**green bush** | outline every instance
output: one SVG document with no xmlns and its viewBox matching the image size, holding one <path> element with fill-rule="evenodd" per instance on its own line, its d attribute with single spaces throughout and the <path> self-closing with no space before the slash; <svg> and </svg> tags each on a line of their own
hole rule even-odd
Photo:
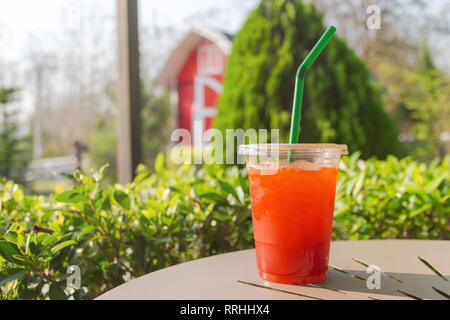
<svg viewBox="0 0 450 320">
<path fill-rule="evenodd" d="M 90 176 L 76 171 L 73 188 L 50 197 L 25 195 L 17 185 L 9 181 L 0 181 L 0 299 L 67 299 L 90 299 L 135 277 L 175 264 L 205 256 L 253 247 L 247 176 L 242 168 L 213 165 L 197 166 L 185 165 L 175 169 L 165 167 L 163 156 L 158 156 L 154 171 L 140 166 L 135 182 L 125 186 L 103 184 L 101 171 Z M 334 239 L 406 238 L 433 239 L 450 239 L 449 223 L 450 203 L 450 157 L 427 165 L 408 159 L 398 160 L 391 156 L 385 161 L 370 160 L 362 162 L 357 154 L 343 159 L 337 194 Z M 73 265 L 80 266 L 82 286 L 81 290 L 66 290 L 67 268 Z"/>
<path fill-rule="evenodd" d="M 25 196 L 19 187 L 11 182 L 0 183 L 0 280 L 3 295 L 9 298 L 46 298 L 57 299 L 68 298 L 63 290 L 66 284 L 67 268 L 72 265 L 80 265 L 83 289 L 75 292 L 72 296 L 77 299 L 92 298 L 123 283 L 127 280 L 168 266 L 205 256 L 247 248 L 252 246 L 251 220 L 248 200 L 243 191 L 247 186 L 246 178 L 239 169 L 210 166 L 199 168 L 192 166 L 182 166 L 176 172 L 165 168 L 162 156 L 156 159 L 154 174 L 142 166 L 134 182 L 126 187 L 101 184 L 102 173 L 89 176 L 76 171 L 73 189 L 47 199 L 41 196 Z M 14 286 L 2 286 L 10 279 L 21 278 Z M 53 230 L 53 234 L 46 233 L 46 229 Z"/>
<path fill-rule="evenodd" d="M 429 164 L 415 161 L 410 158 L 398 159 L 390 155 L 384 162 L 373 159 L 365 161 L 358 159 L 358 153 L 346 158 L 341 164 L 341 170 L 338 182 L 335 208 L 334 239 L 370 239 L 450 239 L 450 157 L 446 157 L 442 160 L 435 160 Z"/>
<path fill-rule="evenodd" d="M 215 127 L 221 130 L 239 128 L 246 129 L 280 129 L 280 141 L 288 141 L 296 71 L 299 65 L 321 36 L 325 30 L 321 15 L 310 1 L 292 0 L 262 0 L 256 9 L 248 16 L 247 20 L 235 38 L 231 55 L 228 60 L 223 93 L 218 102 L 218 115 L 215 121 Z M 365 64 L 339 37 L 335 37 L 314 64 L 307 76 L 303 103 L 301 137 L 302 142 L 320 142 L 346 143 L 356 150 L 361 150 L 364 158 L 374 156 L 385 158 L 387 154 L 399 155 L 401 152 L 394 123 L 384 109 L 382 95 L 375 80 Z"/>
</svg>

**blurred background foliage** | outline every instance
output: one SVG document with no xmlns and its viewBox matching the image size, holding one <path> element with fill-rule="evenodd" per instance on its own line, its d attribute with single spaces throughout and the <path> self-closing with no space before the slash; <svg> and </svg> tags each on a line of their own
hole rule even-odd
<svg viewBox="0 0 450 320">
<path fill-rule="evenodd" d="M 218 114 L 215 125 L 224 131 L 229 128 L 257 129 L 270 128 L 279 128 L 281 141 L 288 140 L 296 71 L 299 65 L 326 29 L 322 22 L 322 16 L 311 3 L 299 0 L 289 1 L 279 1 L 263 0 L 256 9 L 252 12 L 235 38 L 225 77 L 224 93 L 220 97 Z M 401 148 L 397 138 L 398 134 L 395 124 L 384 108 L 381 92 L 364 62 L 349 48 L 343 39 L 333 39 L 307 74 L 303 103 L 300 142 L 331 142 L 348 144 L 351 151 L 361 150 L 364 157 L 376 156 L 383 159 L 387 154 L 402 155 Z"/>
<path fill-rule="evenodd" d="M 171 133 L 174 127 L 174 119 L 169 101 L 169 93 L 156 95 L 152 88 L 143 83 L 142 86 L 142 114 L 143 154 L 144 164 L 152 165 L 158 153 L 168 150 Z M 95 150 L 88 154 L 90 166 L 92 168 L 99 168 L 106 164 L 109 164 L 105 172 L 106 180 L 110 182 L 116 181 L 116 175 L 117 167 L 116 163 L 117 135 L 117 120 L 114 112 L 110 112 L 98 116 L 95 130 L 88 139 L 88 144 L 95 147 Z"/>
<path fill-rule="evenodd" d="M 20 110 L 18 106 L 13 104 L 14 96 L 18 89 L 10 88 L 0 88 L 0 176 L 19 182 L 24 182 L 24 174 L 31 157 L 32 148 L 30 138 L 28 134 L 21 132 L 18 121 Z"/>
<path fill-rule="evenodd" d="M 412 156 L 418 159 L 428 161 L 436 157 L 442 157 L 449 153 L 450 129 L 450 77 L 436 67 L 427 46 L 422 49 L 422 54 L 416 66 L 411 70 L 398 70 L 394 66 L 385 64 L 381 66 L 385 81 L 390 87 L 392 94 L 389 103 L 395 107 L 398 116 L 402 119 L 403 133 L 401 137 L 404 141 L 404 145 Z"/>
<path fill-rule="evenodd" d="M 88 175 L 76 171 L 73 177 L 73 188 L 59 190 L 49 197 L 26 195 L 20 187 L 11 181 L 0 180 L 0 298 L 43 299 L 86 299 L 93 298 L 131 279 L 168 266 L 198 258 L 253 247 L 253 242 L 248 181 L 245 170 L 236 166 L 210 165 L 184 165 L 176 167 L 167 162 L 161 154 L 155 161 L 154 170 L 141 165 L 133 183 L 125 186 L 103 183 L 103 171 Z M 360 159 L 357 152 L 351 156 L 343 158 L 337 188 L 335 219 L 333 234 L 334 240 L 361 239 L 450 239 L 450 156 L 427 164 L 407 158 L 400 160 L 392 156 L 383 161 L 372 159 L 365 161 Z M 81 269 L 82 289 L 66 290 L 67 268 L 75 264 Z"/>
</svg>

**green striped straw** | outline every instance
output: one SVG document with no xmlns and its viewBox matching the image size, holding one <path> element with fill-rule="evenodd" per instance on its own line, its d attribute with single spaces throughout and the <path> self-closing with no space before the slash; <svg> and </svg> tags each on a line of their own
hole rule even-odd
<svg viewBox="0 0 450 320">
<path fill-rule="evenodd" d="M 320 54 L 327 45 L 333 36 L 337 29 L 333 26 L 330 26 L 325 32 L 297 70 L 295 87 L 293 107 L 291 122 L 290 135 L 289 144 L 295 144 L 299 142 L 300 125 L 301 119 L 302 104 L 304 84 L 306 74 L 308 70 L 315 61 Z"/>
</svg>

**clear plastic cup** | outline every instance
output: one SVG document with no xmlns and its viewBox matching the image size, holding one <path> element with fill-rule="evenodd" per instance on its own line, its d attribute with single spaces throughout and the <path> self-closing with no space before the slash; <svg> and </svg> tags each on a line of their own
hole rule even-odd
<svg viewBox="0 0 450 320">
<path fill-rule="evenodd" d="M 339 163 L 341 155 L 348 154 L 347 145 L 327 144 L 257 144 L 240 146 L 239 154 L 245 156 L 250 183 L 252 214 L 257 261 L 260 277 L 271 282 L 295 284 L 317 283 L 326 279 L 332 230 L 336 184 Z"/>
</svg>

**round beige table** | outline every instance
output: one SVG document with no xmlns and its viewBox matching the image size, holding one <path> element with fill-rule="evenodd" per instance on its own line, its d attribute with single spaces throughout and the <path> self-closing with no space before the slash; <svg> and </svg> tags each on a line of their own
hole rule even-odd
<svg viewBox="0 0 450 320">
<path fill-rule="evenodd" d="M 330 263 L 335 269 L 330 268 L 327 280 L 317 285 L 289 285 L 273 283 L 262 280 L 257 276 L 255 250 L 246 250 L 209 257 L 169 267 L 133 280 L 102 295 L 97 299 L 116 299 L 161 300 L 165 299 L 178 300 L 245 300 L 338 299 L 413 299 L 412 297 L 424 299 L 446 299 L 443 294 L 439 294 L 433 287 L 444 293 L 450 293 L 450 283 L 447 276 L 450 271 L 450 241 L 400 240 L 373 240 L 371 241 L 345 241 L 332 243 Z M 361 262 L 378 267 L 385 273 L 381 274 L 367 273 L 367 267 L 355 261 L 354 258 Z M 417 257 L 423 258 L 442 274 L 446 281 L 437 275 Z M 365 280 L 370 277 L 371 290 Z M 377 276 L 380 281 L 377 290 Z"/>
</svg>

